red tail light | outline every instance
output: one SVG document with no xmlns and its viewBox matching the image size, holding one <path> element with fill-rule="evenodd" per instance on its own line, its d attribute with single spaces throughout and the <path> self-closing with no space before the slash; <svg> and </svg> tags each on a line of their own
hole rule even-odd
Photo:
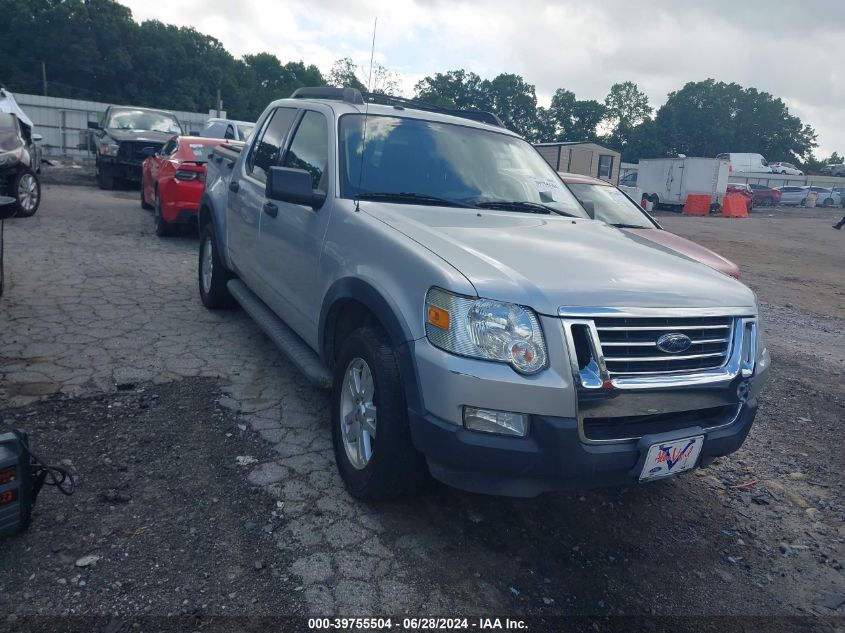
<svg viewBox="0 0 845 633">
<path fill-rule="evenodd" d="M 206 175 L 206 171 L 204 165 L 181 164 L 174 175 L 177 180 L 186 181 L 190 181 L 194 180 L 201 181 L 205 181 Z"/>
</svg>

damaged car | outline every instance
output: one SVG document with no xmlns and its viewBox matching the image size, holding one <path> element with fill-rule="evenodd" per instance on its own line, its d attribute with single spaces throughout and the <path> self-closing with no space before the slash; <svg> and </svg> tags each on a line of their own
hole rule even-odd
<svg viewBox="0 0 845 633">
<path fill-rule="evenodd" d="M 141 180 L 141 165 L 146 157 L 145 148 L 152 148 L 157 152 L 172 136 L 183 134 L 183 128 L 174 114 L 167 111 L 133 107 L 111 106 L 103 114 L 102 125 L 91 121 L 88 126 L 94 130 L 94 145 L 96 156 L 96 173 L 98 185 L 102 189 L 111 189 L 119 182 L 139 184 Z"/>
<path fill-rule="evenodd" d="M 34 215 L 40 205 L 41 195 L 41 186 L 37 173 L 40 167 L 40 150 L 35 143 L 42 137 L 32 133 L 32 123 L 7 93 L 0 91 L 0 196 L 5 195 L 14 199 L 17 217 L 26 217 Z"/>
</svg>

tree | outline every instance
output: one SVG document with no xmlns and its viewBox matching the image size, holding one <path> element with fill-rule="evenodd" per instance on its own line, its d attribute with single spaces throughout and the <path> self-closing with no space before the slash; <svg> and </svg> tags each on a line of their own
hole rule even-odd
<svg viewBox="0 0 845 633">
<path fill-rule="evenodd" d="M 641 91 L 636 84 L 630 81 L 617 83 L 612 86 L 609 93 L 605 99 L 605 122 L 612 127 L 608 141 L 615 148 L 621 151 L 625 146 L 634 129 L 648 119 L 653 111 L 649 103 L 647 95 Z"/>
<path fill-rule="evenodd" d="M 597 141 L 597 127 L 605 117 L 605 106 L 594 100 L 578 100 L 573 92 L 563 89 L 558 89 L 553 96 L 550 107 L 547 111 L 542 112 L 538 108 L 538 119 L 542 120 L 544 116 L 547 120 L 541 123 L 541 127 L 546 133 L 542 140 L 549 141 Z"/>
<path fill-rule="evenodd" d="M 401 76 L 396 72 L 387 68 L 380 64 L 376 64 L 372 70 L 371 85 L 370 92 L 375 93 L 395 96 L 399 96 L 401 92 Z"/>
<path fill-rule="evenodd" d="M 805 173 L 818 173 L 826 165 L 834 165 L 843 163 L 843 158 L 835 150 L 830 157 L 823 159 L 816 158 L 814 154 L 802 163 L 799 163 Z"/>
<path fill-rule="evenodd" d="M 415 85 L 415 98 L 430 104 L 442 107 L 464 109 L 482 109 L 486 104 L 486 98 L 482 86 L 483 82 L 481 78 L 474 73 L 459 69 L 426 77 Z"/>
<path fill-rule="evenodd" d="M 499 116 L 506 127 L 534 141 L 537 128 L 537 102 L 534 85 L 529 84 L 519 75 L 503 73 L 491 80 L 486 80 L 481 84 L 482 102 L 482 109 L 490 110 Z"/>
<path fill-rule="evenodd" d="M 349 87 L 357 89 L 361 91 L 365 91 L 366 87 L 358 78 L 356 74 L 357 67 L 350 58 L 343 58 L 334 62 L 327 79 L 327 83 L 332 86 L 343 88 L 344 87 Z"/>
<path fill-rule="evenodd" d="M 656 132 L 667 153 L 671 155 L 679 153 L 702 156 L 714 156 L 719 153 L 732 151 L 760 153 L 772 160 L 784 160 L 798 162 L 809 157 L 816 144 L 816 135 L 813 129 L 791 114 L 783 102 L 769 94 L 752 88 L 746 89 L 734 83 L 728 84 L 709 79 L 699 82 L 690 82 L 680 90 L 669 94 L 667 101 L 658 111 L 655 118 Z"/>
</svg>

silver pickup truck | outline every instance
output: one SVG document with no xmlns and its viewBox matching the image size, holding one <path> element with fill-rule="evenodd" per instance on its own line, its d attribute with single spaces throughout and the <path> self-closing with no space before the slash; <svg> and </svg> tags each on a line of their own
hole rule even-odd
<svg viewBox="0 0 845 633">
<path fill-rule="evenodd" d="M 415 492 L 430 476 L 468 491 L 529 497 L 553 489 L 624 485 L 659 479 L 707 464 L 738 449 L 750 430 L 769 365 L 754 294 L 738 281 L 647 240 L 593 219 L 531 145 L 503 127 L 493 114 L 475 111 L 447 111 L 399 99 L 363 95 L 354 89 L 313 88 L 269 104 L 244 148 L 222 145 L 212 153 L 200 210 L 199 291 L 207 308 L 240 305 L 311 380 L 332 390 L 332 433 L 337 465 L 351 495 L 372 500 Z"/>
</svg>

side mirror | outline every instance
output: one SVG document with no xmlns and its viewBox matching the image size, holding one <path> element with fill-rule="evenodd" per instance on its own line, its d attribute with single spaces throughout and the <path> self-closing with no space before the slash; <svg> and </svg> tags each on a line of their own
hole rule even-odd
<svg viewBox="0 0 845 633">
<path fill-rule="evenodd" d="M 145 157 L 149 157 L 155 155 L 157 151 L 155 147 L 148 146 L 143 148 L 142 153 Z"/>
<path fill-rule="evenodd" d="M 325 201 L 325 193 L 312 190 L 312 175 L 307 171 L 302 169 L 279 167 L 270 167 L 266 183 L 265 196 L 270 199 L 309 206 L 316 210 L 320 208 Z"/>
<path fill-rule="evenodd" d="M 41 134 L 35 133 L 33 134 L 32 135 L 32 140 L 36 142 L 39 142 L 43 140 L 43 136 Z"/>
<path fill-rule="evenodd" d="M 16 214 L 17 208 L 15 199 L 7 196 L 0 196 L 0 221 L 14 217 Z"/>
<path fill-rule="evenodd" d="M 100 130 L 101 128 L 100 124 L 96 121 L 88 121 L 87 124 L 87 128 L 93 130 Z"/>
<path fill-rule="evenodd" d="M 591 219 L 595 219 L 595 207 L 593 201 L 580 201 L 581 205 L 587 213 Z"/>
</svg>

